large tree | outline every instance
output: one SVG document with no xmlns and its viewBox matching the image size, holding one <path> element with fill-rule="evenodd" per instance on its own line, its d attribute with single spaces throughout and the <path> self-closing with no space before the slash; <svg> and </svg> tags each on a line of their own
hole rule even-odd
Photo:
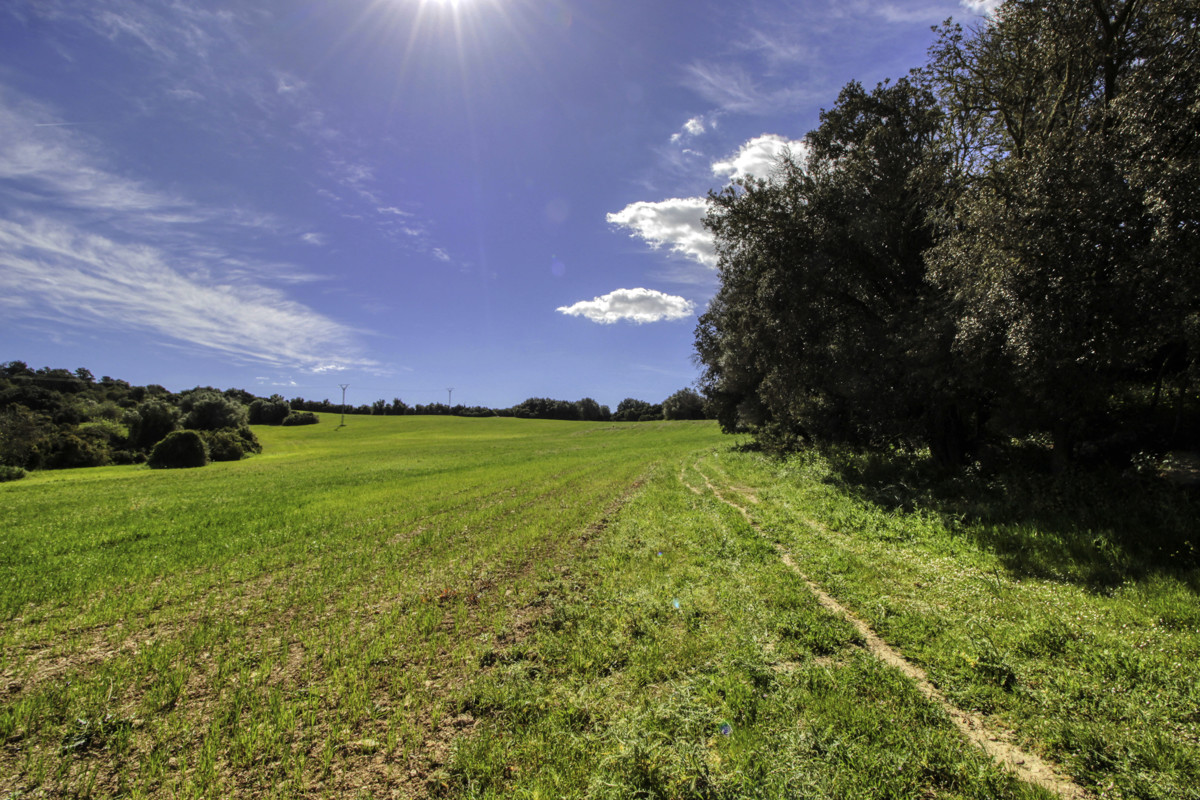
<svg viewBox="0 0 1200 800">
<path fill-rule="evenodd" d="M 951 189 L 929 264 L 937 281 L 956 297 L 958 346 L 963 354 L 986 364 L 999 402 L 1025 427 L 1052 431 L 1059 463 L 1069 460 L 1076 442 L 1102 420 L 1121 387 L 1161 372 L 1168 356 L 1195 335 L 1196 160 L 1197 88 L 1196 3 L 1179 0 L 1008 0 L 990 24 L 968 34 L 953 24 L 944 26 L 924 74 L 946 110 Z"/>
<path fill-rule="evenodd" d="M 806 140 L 807 157 L 794 153 L 782 160 L 771 180 L 744 180 L 711 196 L 707 224 L 716 239 L 721 287 L 697 328 L 697 356 L 704 368 L 702 386 L 725 430 L 750 430 L 766 443 L 786 447 L 800 440 L 870 443 L 901 441 L 929 443 L 943 461 L 958 462 L 965 452 L 964 421 L 971 407 L 955 376 L 946 295 L 926 280 L 923 254 L 932 241 L 928 218 L 940 185 L 939 144 L 941 113 L 932 94 L 906 78 L 868 91 L 856 83 L 848 84 Z"/>
</svg>

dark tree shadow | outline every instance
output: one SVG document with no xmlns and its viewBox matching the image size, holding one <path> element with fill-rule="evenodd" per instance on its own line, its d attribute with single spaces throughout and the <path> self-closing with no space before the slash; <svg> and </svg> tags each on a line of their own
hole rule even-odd
<svg viewBox="0 0 1200 800">
<path fill-rule="evenodd" d="M 892 512 L 937 512 L 952 531 L 997 554 L 1010 574 L 1071 582 L 1105 594 L 1128 581 L 1139 582 L 1155 575 L 1171 575 L 1200 594 L 1200 490 L 1171 484 L 1155 473 L 1099 467 L 1052 474 L 1044 449 L 1013 449 L 996 458 L 988 470 L 977 466 L 956 474 L 939 470 L 924 456 L 906 453 L 868 454 L 837 452 L 827 454 L 834 471 L 831 480 L 861 500 Z"/>
</svg>

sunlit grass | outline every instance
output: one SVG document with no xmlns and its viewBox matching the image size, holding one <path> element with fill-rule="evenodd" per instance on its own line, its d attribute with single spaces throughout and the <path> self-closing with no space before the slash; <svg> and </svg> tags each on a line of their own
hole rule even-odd
<svg viewBox="0 0 1200 800">
<path fill-rule="evenodd" d="M 1036 491 L 1048 499 L 1041 503 L 1016 488 L 958 480 L 950 487 L 924 483 L 898 469 L 869 478 L 850 456 L 803 455 L 784 463 L 731 452 L 715 460 L 709 468 L 729 481 L 756 488 L 760 502 L 752 507 L 756 523 L 793 553 L 805 571 L 926 671 L 958 707 L 988 715 L 1016 733 L 1022 743 L 1059 761 L 1081 782 L 1110 797 L 1200 798 L 1200 574 L 1195 559 L 1177 551 L 1200 537 L 1194 504 L 1184 492 L 1155 486 L 1122 486 L 1135 478 L 1077 478 L 1072 487 L 1056 489 L 1047 477 Z"/>
<path fill-rule="evenodd" d="M 957 506 L 910 478 L 867 481 L 854 465 L 811 455 L 783 463 L 733 451 L 711 423 L 599 424 L 521 421 L 349 417 L 347 427 L 258 428 L 265 452 L 248 460 L 177 472 L 124 467 L 40 473 L 0 487 L 0 797 L 429 796 L 504 797 L 1046 797 L 1044 791 L 1019 783 L 961 737 L 943 710 L 866 652 L 854 628 L 825 610 L 774 548 L 782 544 L 802 570 L 924 668 L 952 702 L 1012 731 L 1017 743 L 1059 760 L 1077 780 L 1113 798 L 1196 798 L 1200 629 L 1194 566 L 1118 547 L 1127 540 L 1119 518 L 1081 547 L 1044 514 L 1002 513 L 994 501 L 959 485 Z M 1164 542 L 1187 515 L 1163 495 L 1157 512 L 1130 506 L 1130 520 L 1162 519 Z M 742 500 L 754 525 L 712 494 L 708 484 Z M 1106 516 L 1094 510 L 1073 517 L 1085 529 Z M 1062 519 L 1073 519 L 1069 500 L 1058 499 Z"/>
</svg>

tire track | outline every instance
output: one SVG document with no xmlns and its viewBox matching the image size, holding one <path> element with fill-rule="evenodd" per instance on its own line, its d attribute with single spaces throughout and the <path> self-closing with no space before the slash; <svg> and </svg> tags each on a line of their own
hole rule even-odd
<svg viewBox="0 0 1200 800">
<path fill-rule="evenodd" d="M 965 711 L 953 705 L 931 681 L 925 671 L 905 658 L 888 644 L 864 621 L 828 594 L 805 574 L 783 545 L 772 541 L 754 522 L 747 507 L 728 498 L 718 489 L 701 469 L 698 460 L 691 467 L 715 498 L 738 512 L 755 533 L 773 544 L 783 563 L 802 580 L 824 608 L 851 623 L 864 639 L 866 649 L 875 657 L 898 670 L 913 682 L 925 697 L 939 706 L 966 738 L 1021 779 L 1054 793 L 1065 800 L 1091 800 L 1094 796 L 1064 774 L 1058 766 L 1011 743 L 1012 733 L 988 725 L 982 716 Z M 746 502 L 757 503 L 757 498 L 748 490 L 731 485 L 729 489 Z M 679 479 L 693 493 L 703 497 L 704 491 L 686 481 L 685 468 L 681 468 Z M 800 517 L 804 523 L 822 531 L 825 527 L 806 517 Z"/>
</svg>

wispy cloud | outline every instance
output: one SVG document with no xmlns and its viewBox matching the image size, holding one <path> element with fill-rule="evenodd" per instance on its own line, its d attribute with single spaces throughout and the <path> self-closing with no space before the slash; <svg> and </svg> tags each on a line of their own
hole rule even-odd
<svg viewBox="0 0 1200 800">
<path fill-rule="evenodd" d="M 776 113 L 793 109 L 823 96 L 811 88 L 801 84 L 791 84 L 770 88 L 763 88 L 741 64 L 717 64 L 705 62 L 694 62 L 685 69 L 685 82 L 690 88 L 723 113 L 758 114 Z"/>
<path fill-rule="evenodd" d="M 895 3 L 891 2 L 877 3 L 872 2 L 869 6 L 871 12 L 890 23 L 897 24 L 936 24 L 946 19 L 948 15 L 944 6 L 934 3 L 919 4 L 909 3 Z M 963 5 L 967 7 L 971 5 L 970 0 L 964 0 Z"/>
<path fill-rule="evenodd" d="M 654 290 L 642 288 L 616 290 L 588 301 L 581 301 L 569 306 L 558 307 L 557 311 L 566 315 L 581 317 L 600 324 L 611 324 L 621 321 L 628 321 L 638 324 L 687 318 L 696 309 L 692 302 L 682 297 L 670 295 Z"/>
<path fill-rule="evenodd" d="M 43 218 L 0 222 L 0 305 L 15 316 L 47 320 L 60 324 L 140 332 L 166 342 L 219 354 L 238 362 L 318 369 L 331 362 L 364 365 L 354 354 L 350 330 L 269 287 L 247 283 L 214 283 L 182 273 L 172 266 L 169 254 L 151 246 L 120 243 L 103 236 L 84 233 L 67 224 Z"/>
<path fill-rule="evenodd" d="M 303 368 L 329 362 L 368 365 L 356 355 L 353 331 L 297 302 L 267 282 L 290 285 L 315 279 L 290 265 L 268 262 L 236 252 L 238 236 L 278 233 L 278 222 L 269 215 L 211 209 L 124 176 L 106 165 L 98 145 L 77 128 L 39 125 L 57 120 L 53 109 L 0 87 L 0 289 L 0 305 L 13 325 L 21 319 L 140 332 L 156 339 L 240 361 Z"/>
<path fill-rule="evenodd" d="M 142 72 L 141 84 L 124 88 L 133 103 L 150 114 L 165 115 L 189 108 L 189 116 L 202 101 L 204 113 L 198 120 L 215 140 L 227 140 L 232 148 L 261 147 L 283 148 L 308 153 L 313 164 L 313 190 L 330 203 L 335 214 L 368 222 L 405 249 L 440 260 L 437 251 L 451 255 L 453 249 L 436 240 L 434 223 L 416 213 L 402 226 L 390 217 L 373 213 L 374 208 L 396 206 L 394 185 L 379 179 L 380 165 L 372 162 L 369 145 L 339 123 L 337 115 L 330 114 L 304 78 L 278 66 L 255 42 L 264 25 L 270 24 L 272 12 L 261 6 L 235 4 L 216 10 L 170 0 L 40 0 L 15 14 L 25 22 L 39 19 L 104 38 L 133 57 L 153 65 Z M 113 187 L 127 192 L 137 184 Z M 244 113 L 248 102 L 258 113 Z"/>
<path fill-rule="evenodd" d="M 78 209 L 106 210 L 114 214 L 134 213 L 149 216 L 156 221 L 198 221 L 197 211 L 180 200 L 150 189 L 138 182 L 111 173 L 99 165 L 87 142 L 74 126 L 60 125 L 53 109 L 17 95 L 0 85 L 0 179 L 6 182 L 8 191 L 33 202 L 50 195 L 60 204 L 66 204 Z"/>
</svg>

